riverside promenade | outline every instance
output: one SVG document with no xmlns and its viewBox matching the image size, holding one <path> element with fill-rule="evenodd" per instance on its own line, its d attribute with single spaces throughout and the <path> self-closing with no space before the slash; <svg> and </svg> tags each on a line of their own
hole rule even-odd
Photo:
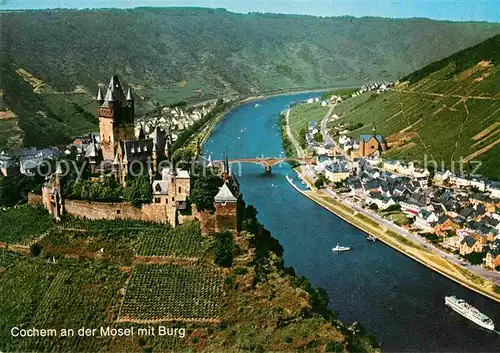
<svg viewBox="0 0 500 353">
<path fill-rule="evenodd" d="M 339 199 L 334 199 L 330 193 L 315 188 L 310 183 L 306 175 L 302 174 L 300 170 L 296 169 L 297 173 L 302 180 L 306 181 L 310 189 L 306 191 L 302 190 L 295 185 L 290 177 L 286 177 L 287 181 L 295 190 L 345 221 L 356 227 L 369 235 L 376 237 L 385 244 L 442 275 L 466 287 L 495 301 L 500 302 L 500 293 L 495 290 L 495 284 L 484 279 L 459 266 L 448 261 L 437 254 L 423 247 L 422 244 L 412 241 L 410 237 L 404 237 L 391 230 L 389 226 L 382 223 L 372 217 L 366 213 L 362 213 L 348 205 L 344 203 Z"/>
</svg>

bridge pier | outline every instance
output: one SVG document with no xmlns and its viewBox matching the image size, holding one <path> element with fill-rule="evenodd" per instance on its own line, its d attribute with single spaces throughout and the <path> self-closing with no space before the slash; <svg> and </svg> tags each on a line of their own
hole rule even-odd
<svg viewBox="0 0 500 353">
<path fill-rule="evenodd" d="M 270 166 L 265 166 L 265 171 L 268 175 L 269 174 L 271 173 L 272 167 Z"/>
</svg>

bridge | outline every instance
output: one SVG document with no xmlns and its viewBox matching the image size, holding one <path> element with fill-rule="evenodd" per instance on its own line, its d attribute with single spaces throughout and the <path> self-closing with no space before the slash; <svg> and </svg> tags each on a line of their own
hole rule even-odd
<svg viewBox="0 0 500 353">
<path fill-rule="evenodd" d="M 278 164 L 285 162 L 294 161 L 300 163 L 301 165 L 308 164 L 316 164 L 316 157 L 292 157 L 276 158 L 270 157 L 272 158 L 247 158 L 229 159 L 226 161 L 230 164 L 239 163 L 250 163 L 262 165 L 265 168 L 266 172 L 271 173 L 272 167 Z M 221 160 L 219 161 L 214 161 L 214 163 L 225 163 Z"/>
</svg>

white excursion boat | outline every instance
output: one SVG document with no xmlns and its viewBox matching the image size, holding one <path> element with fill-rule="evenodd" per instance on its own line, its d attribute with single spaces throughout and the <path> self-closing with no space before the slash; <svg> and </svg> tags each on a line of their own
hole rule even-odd
<svg viewBox="0 0 500 353">
<path fill-rule="evenodd" d="M 341 246 L 340 247 L 338 243 L 333 249 L 332 247 L 332 251 L 335 252 L 340 252 L 349 251 L 352 249 L 349 247 Z"/>
<path fill-rule="evenodd" d="M 377 237 L 372 236 L 369 235 L 365 238 L 368 240 L 374 242 L 377 240 Z"/>
<path fill-rule="evenodd" d="M 482 313 L 477 309 L 463 300 L 464 299 L 459 299 L 454 296 L 445 296 L 445 304 L 451 308 L 455 311 L 471 321 L 482 327 L 493 331 L 495 327 L 493 321 L 489 317 Z"/>
</svg>

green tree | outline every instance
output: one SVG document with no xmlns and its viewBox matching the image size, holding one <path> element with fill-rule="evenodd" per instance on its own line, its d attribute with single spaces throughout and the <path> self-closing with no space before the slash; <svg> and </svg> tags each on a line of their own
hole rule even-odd
<svg viewBox="0 0 500 353">
<path fill-rule="evenodd" d="M 214 235 L 215 240 L 214 247 L 214 262 L 218 265 L 224 267 L 231 267 L 237 247 L 234 241 L 232 233 L 228 232 L 221 232 Z"/>
</svg>

